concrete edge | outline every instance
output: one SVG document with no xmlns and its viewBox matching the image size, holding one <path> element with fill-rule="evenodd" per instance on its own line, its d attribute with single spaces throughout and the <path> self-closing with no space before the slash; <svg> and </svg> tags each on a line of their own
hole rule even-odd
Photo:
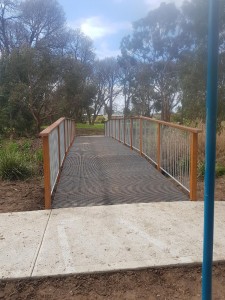
<svg viewBox="0 0 225 300">
<path fill-rule="evenodd" d="M 107 270 L 84 272 L 71 273 L 63 274 L 50 275 L 36 276 L 22 277 L 8 278 L 6 277 L 2 279 L 0 279 L 0 282 L 7 281 L 29 280 L 34 280 L 38 279 L 51 278 L 66 277 L 71 276 L 88 275 L 101 274 L 120 273 L 132 271 L 139 271 L 151 269 L 153 270 L 162 269 L 168 269 L 177 268 L 188 267 L 186 268 L 198 267 L 202 266 L 202 262 L 194 262 L 190 263 L 181 263 L 166 265 L 153 266 L 149 266 L 133 268 L 116 269 L 112 270 Z M 216 260 L 214 261 L 213 262 L 213 266 L 216 266 L 220 264 L 225 264 L 225 260 Z"/>
</svg>

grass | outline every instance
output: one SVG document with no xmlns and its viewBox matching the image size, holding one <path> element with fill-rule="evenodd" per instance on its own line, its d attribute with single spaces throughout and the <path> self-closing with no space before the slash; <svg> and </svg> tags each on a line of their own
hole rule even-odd
<svg viewBox="0 0 225 300">
<path fill-rule="evenodd" d="M 79 135 L 104 135 L 104 125 L 103 123 L 99 123 L 92 125 L 80 123 L 77 123 L 76 126 L 76 134 Z"/>
<path fill-rule="evenodd" d="M 42 150 L 39 148 L 33 150 L 32 140 L 26 139 L 21 139 L 17 141 L 2 140 L 0 144 L 0 176 L 2 180 L 24 180 L 32 176 L 39 175 L 42 167 Z"/>
<path fill-rule="evenodd" d="M 79 129 L 88 129 L 103 130 L 104 128 L 104 124 L 98 124 L 90 125 L 86 123 L 76 123 L 76 128 Z"/>
</svg>

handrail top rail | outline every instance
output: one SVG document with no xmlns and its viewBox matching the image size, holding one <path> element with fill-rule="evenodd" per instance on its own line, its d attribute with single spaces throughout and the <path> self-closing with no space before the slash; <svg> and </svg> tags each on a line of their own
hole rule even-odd
<svg viewBox="0 0 225 300">
<path fill-rule="evenodd" d="M 42 136 L 47 136 L 57 127 L 67 118 L 64 117 L 62 117 L 49 126 L 42 131 L 40 132 L 39 136 L 44 137 Z"/>
<path fill-rule="evenodd" d="M 141 119 L 146 120 L 160 124 L 170 127 L 176 128 L 182 130 L 194 133 L 201 133 L 202 131 L 202 129 L 190 127 L 185 126 L 173 123 L 160 120 L 154 119 L 149 117 L 139 116 L 134 116 L 130 117 L 112 117 L 111 120 L 115 120 L 134 119 Z"/>
</svg>

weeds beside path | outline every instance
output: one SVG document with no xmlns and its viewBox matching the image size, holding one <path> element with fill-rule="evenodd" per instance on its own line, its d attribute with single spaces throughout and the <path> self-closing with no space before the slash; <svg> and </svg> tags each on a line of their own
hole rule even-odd
<svg viewBox="0 0 225 300">
<path fill-rule="evenodd" d="M 10 140 L 1 140 L 0 147 L 0 213 L 35 210 L 44 209 L 44 200 L 43 177 L 42 172 L 43 168 L 42 155 L 42 144 L 40 139 L 30 139 L 20 138 L 22 139 Z"/>
</svg>

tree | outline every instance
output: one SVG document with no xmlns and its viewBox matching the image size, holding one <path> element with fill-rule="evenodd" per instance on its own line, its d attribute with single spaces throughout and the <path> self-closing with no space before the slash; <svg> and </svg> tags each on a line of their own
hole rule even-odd
<svg viewBox="0 0 225 300">
<path fill-rule="evenodd" d="M 105 111 L 108 115 L 108 119 L 111 119 L 113 112 L 113 104 L 115 100 L 122 91 L 120 83 L 121 76 L 120 67 L 115 57 L 109 57 L 104 59 L 96 61 L 94 65 L 93 82 L 96 88 L 96 95 L 93 101 L 93 123 L 102 108 L 104 107 Z"/>
<path fill-rule="evenodd" d="M 52 95 L 57 81 L 57 71 L 58 63 L 55 57 L 46 50 L 42 51 L 34 48 L 32 49 L 24 47 L 18 50 L 15 49 L 8 58 L 6 62 L 5 74 L 5 89 L 7 92 L 9 101 L 14 107 L 19 106 L 25 110 L 30 112 L 36 124 L 37 131 L 40 132 L 40 128 L 42 121 L 55 114 Z"/>
<path fill-rule="evenodd" d="M 132 110 L 135 115 L 141 115 L 150 117 L 152 114 L 155 107 L 154 108 L 155 103 L 154 101 L 156 97 L 154 97 L 156 93 L 155 94 L 153 83 L 151 69 L 148 64 L 142 63 L 138 63 L 137 67 L 136 65 L 136 70 L 135 79 L 132 84 L 132 95 L 131 97 L 133 105 L 133 110 Z"/>
<path fill-rule="evenodd" d="M 81 121 L 84 111 L 89 113 L 92 102 L 95 95 L 95 88 L 92 81 L 93 67 L 95 55 L 93 51 L 93 44 L 91 40 L 87 37 L 79 30 L 67 30 L 67 42 L 60 51 L 61 55 L 61 73 L 56 94 L 61 104 L 62 113 Z"/>
<path fill-rule="evenodd" d="M 104 84 L 106 90 L 105 91 L 105 105 L 106 111 L 108 115 L 108 119 L 110 120 L 112 116 L 113 112 L 113 103 L 117 97 L 121 92 L 120 79 L 121 74 L 120 73 L 120 68 L 118 63 L 117 62 L 116 58 L 112 57 L 108 57 L 100 61 L 100 70 L 102 81 Z"/>
<path fill-rule="evenodd" d="M 159 8 L 149 12 L 149 14 L 144 18 L 134 23 L 132 37 L 128 36 L 123 39 L 121 44 L 122 56 L 133 58 L 136 62 L 146 66 L 150 70 L 147 75 L 151 76 L 149 80 L 149 89 L 142 89 L 142 95 L 146 90 L 146 95 L 143 97 L 155 102 L 154 108 L 161 111 L 161 118 L 166 121 L 170 121 L 170 115 L 172 110 L 177 103 L 178 97 L 174 96 L 179 93 L 178 74 L 176 62 L 178 58 L 180 47 L 179 39 L 180 31 L 178 25 L 180 13 L 173 3 L 169 4 L 162 3 Z M 141 74 L 137 73 L 135 79 Z"/>
<path fill-rule="evenodd" d="M 20 30 L 23 34 L 23 43 L 32 47 L 47 47 L 53 49 L 59 47 L 58 42 L 62 31 L 64 31 L 65 22 L 65 18 L 64 13 L 62 8 L 57 1 L 53 0 L 47 0 L 49 1 L 41 0 L 26 0 L 21 3 L 19 7 L 20 15 L 20 22 L 21 28 Z"/>
<path fill-rule="evenodd" d="M 126 53 L 123 53 L 122 56 L 118 56 L 118 63 L 120 67 L 121 76 L 120 79 L 120 83 L 122 87 L 122 91 L 124 98 L 124 116 L 129 116 L 130 112 L 131 112 L 131 108 L 132 92 L 135 80 L 135 76 L 137 69 L 138 66 L 136 62 L 133 58 L 126 55 Z"/>
<path fill-rule="evenodd" d="M 17 1 L 5 0 L 1 0 L 0 5 L 0 52 L 3 56 L 3 54 L 9 55 L 9 54 L 14 46 L 16 38 L 16 22 L 18 18 L 18 3 Z"/>
<path fill-rule="evenodd" d="M 205 108 L 206 90 L 207 58 L 207 37 L 208 15 L 208 2 L 203 0 L 196 1 L 192 0 L 183 4 L 182 9 L 182 15 L 180 25 L 182 28 L 182 33 L 181 38 L 183 45 L 183 50 L 179 58 L 179 76 L 182 93 L 182 113 L 183 117 L 191 120 L 200 119 L 205 120 L 206 112 Z M 218 113 L 218 126 L 225 116 L 224 103 L 224 71 L 225 57 L 224 53 L 225 39 L 225 26 L 224 5 L 224 1 L 221 0 L 220 30 L 219 49 L 219 64 L 220 68 L 218 86 L 218 104 L 219 108 Z"/>
<path fill-rule="evenodd" d="M 33 120 L 36 125 L 36 130 L 40 131 L 41 124 L 57 117 L 60 113 L 64 113 L 68 116 L 75 117 L 77 120 L 82 118 L 83 112 L 91 106 L 95 91 L 90 80 L 92 73 L 92 65 L 95 57 L 93 49 L 92 41 L 79 30 L 72 30 L 65 27 L 65 20 L 63 10 L 56 0 L 51 0 L 47 1 L 41 0 L 27 0 L 19 2 L 7 0 L 2 0 L 0 8 L 0 49 L 0 90 L 2 95 L 0 100 L 4 99 L 4 113 L 1 118 L 5 120 L 5 114 L 9 114 L 9 124 L 11 128 L 15 128 L 17 123 L 17 118 L 21 119 L 19 115 L 24 114 L 28 120 Z M 29 124 L 29 128 L 33 127 Z"/>
</svg>

